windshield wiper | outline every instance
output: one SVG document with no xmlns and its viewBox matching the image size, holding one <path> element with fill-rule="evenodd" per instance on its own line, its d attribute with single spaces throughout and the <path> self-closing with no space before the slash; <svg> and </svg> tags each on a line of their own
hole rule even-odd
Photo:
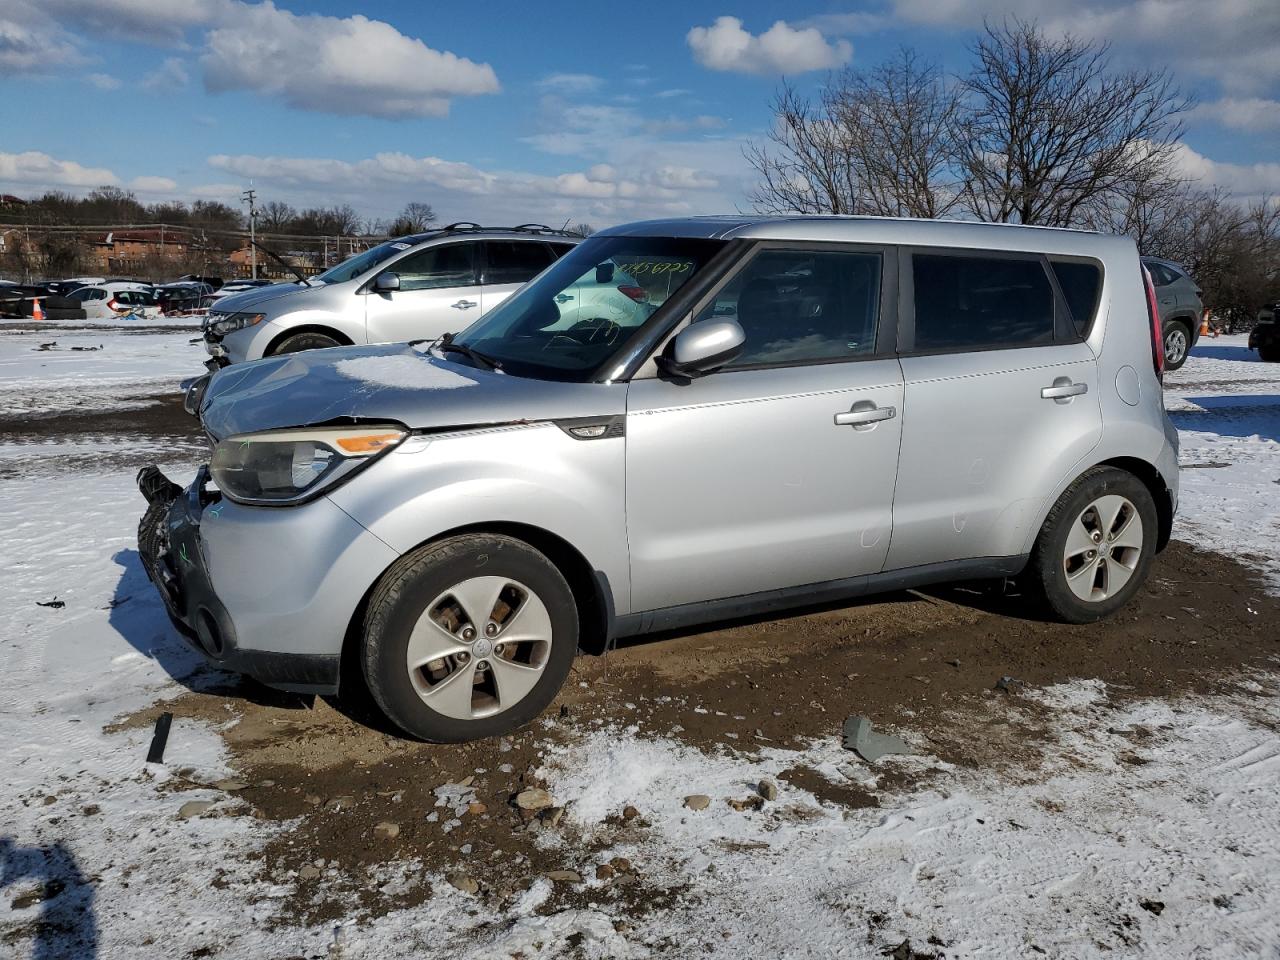
<svg viewBox="0 0 1280 960">
<path fill-rule="evenodd" d="M 464 344 L 453 342 L 454 333 L 446 333 L 439 341 L 436 346 L 443 353 L 455 352 L 462 354 L 483 368 L 490 370 L 501 370 L 500 362 Z"/>
<path fill-rule="evenodd" d="M 255 240 L 250 240 L 251 244 L 265 253 L 294 274 L 303 285 L 309 287 L 313 285 L 293 266 L 273 251 L 261 243 Z"/>
</svg>

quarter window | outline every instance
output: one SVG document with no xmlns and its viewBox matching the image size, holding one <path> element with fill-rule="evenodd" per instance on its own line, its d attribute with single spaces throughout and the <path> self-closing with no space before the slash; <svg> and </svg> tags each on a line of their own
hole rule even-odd
<svg viewBox="0 0 1280 960">
<path fill-rule="evenodd" d="M 400 276 L 400 290 L 405 291 L 469 286 L 476 285 L 476 244 L 472 242 L 430 247 L 410 255 L 392 264 L 389 269 Z"/>
<path fill-rule="evenodd" d="M 915 322 L 915 351 L 942 351 L 996 349 L 1047 344 L 1054 342 L 1054 297 L 1050 282 L 1039 259 L 915 254 L 912 258 Z"/>
<path fill-rule="evenodd" d="M 694 322 L 734 317 L 747 335 L 742 353 L 728 367 L 736 367 L 846 360 L 874 353 L 880 299 L 881 255 L 864 252 L 767 250 L 756 255 L 698 316 Z"/>
<path fill-rule="evenodd" d="M 1083 338 L 1091 326 L 1097 309 L 1102 277 L 1101 270 L 1096 263 L 1079 261 L 1051 260 L 1051 264 L 1070 311 L 1075 335 Z"/>
<path fill-rule="evenodd" d="M 535 241 L 487 241 L 486 246 L 486 263 L 483 282 L 487 284 L 506 284 L 527 282 L 548 266 L 553 259 L 546 244 Z"/>
</svg>

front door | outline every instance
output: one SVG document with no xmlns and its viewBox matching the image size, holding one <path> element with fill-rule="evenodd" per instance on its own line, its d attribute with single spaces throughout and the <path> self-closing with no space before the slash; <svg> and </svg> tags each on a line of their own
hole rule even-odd
<svg viewBox="0 0 1280 960">
<path fill-rule="evenodd" d="M 909 288 L 915 309 L 907 309 L 902 361 L 905 387 L 902 445 L 893 515 L 893 537 L 886 568 L 902 569 L 947 561 L 1015 557 L 1038 530 L 1045 499 L 1099 440 L 1102 430 L 1096 358 L 1071 320 L 1065 301 L 1056 296 L 1043 258 L 1025 255 L 919 252 L 904 258 L 904 288 Z"/>
<path fill-rule="evenodd" d="M 515 240 L 490 240 L 483 243 L 483 256 L 481 298 L 483 312 L 488 312 L 549 266 L 555 258 L 550 245 L 544 241 L 529 239 Z"/>
<path fill-rule="evenodd" d="M 366 324 L 369 343 L 392 342 L 435 338 L 447 332 L 457 332 L 468 326 L 481 315 L 481 289 L 478 282 L 477 241 L 464 241 L 429 247 L 404 257 L 388 265 L 383 272 L 397 274 L 400 279 L 400 290 L 383 293 L 371 289 L 365 294 Z"/>
<path fill-rule="evenodd" d="M 893 263 L 886 251 L 771 247 L 760 249 L 700 310 L 693 322 L 735 316 L 747 335 L 743 353 L 726 368 L 683 385 L 658 378 L 634 379 L 628 393 L 626 492 L 633 612 L 878 573 L 888 551 L 902 409 L 902 379 L 898 361 L 876 345 L 881 312 L 893 317 Z"/>
</svg>

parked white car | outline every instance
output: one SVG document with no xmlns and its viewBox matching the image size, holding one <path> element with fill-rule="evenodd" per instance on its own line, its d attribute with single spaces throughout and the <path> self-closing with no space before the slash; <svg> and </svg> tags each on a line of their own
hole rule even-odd
<svg viewBox="0 0 1280 960">
<path fill-rule="evenodd" d="M 87 319 L 111 319 L 117 317 L 133 316 L 152 317 L 161 314 L 160 305 L 155 295 L 146 285 L 128 282 L 115 282 L 98 285 L 84 286 L 70 292 L 66 297 L 78 302 L 85 311 Z"/>
</svg>

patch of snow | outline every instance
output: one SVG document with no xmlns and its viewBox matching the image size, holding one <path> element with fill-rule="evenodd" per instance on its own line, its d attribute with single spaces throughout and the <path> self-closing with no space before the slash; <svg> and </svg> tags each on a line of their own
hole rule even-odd
<svg viewBox="0 0 1280 960">
<path fill-rule="evenodd" d="M 337 362 L 334 367 L 340 375 L 380 386 L 409 389 L 452 389 L 476 385 L 477 381 L 471 378 L 439 366 L 430 360 L 416 356 L 395 355 L 354 358 Z"/>
</svg>

